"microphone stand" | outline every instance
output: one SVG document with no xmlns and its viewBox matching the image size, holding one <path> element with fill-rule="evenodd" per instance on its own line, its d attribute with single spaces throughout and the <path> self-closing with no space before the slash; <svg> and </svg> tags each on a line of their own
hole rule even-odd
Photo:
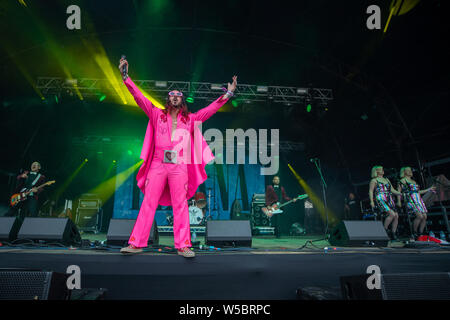
<svg viewBox="0 0 450 320">
<path fill-rule="evenodd" d="M 321 168 L 320 159 L 316 158 L 311 159 L 314 163 L 319 174 L 321 179 L 321 183 L 323 196 L 324 206 L 326 217 L 325 237 L 327 237 L 328 231 L 328 225 L 329 221 L 328 217 L 327 200 L 326 193 L 327 185 L 323 176 L 322 170 Z"/>
</svg>

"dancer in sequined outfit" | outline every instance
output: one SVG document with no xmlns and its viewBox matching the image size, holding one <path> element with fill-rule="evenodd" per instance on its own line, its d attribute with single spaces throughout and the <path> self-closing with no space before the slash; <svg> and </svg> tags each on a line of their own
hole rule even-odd
<svg viewBox="0 0 450 320">
<path fill-rule="evenodd" d="M 421 190 L 417 182 L 412 179 L 413 175 L 412 169 L 409 167 L 403 167 L 400 171 L 400 177 L 399 190 L 403 195 L 402 197 L 398 196 L 398 203 L 401 207 L 400 199 L 402 198 L 404 202 L 404 205 L 408 214 L 415 217 L 413 224 L 413 230 L 415 239 L 422 234 L 426 225 L 427 215 L 427 209 L 421 197 L 421 194 L 424 194 L 430 191 L 434 191 L 436 188 L 433 186 L 425 190 Z"/>
<path fill-rule="evenodd" d="M 369 192 L 370 204 L 372 208 L 377 210 L 381 214 L 384 219 L 384 227 L 389 234 L 388 228 L 391 224 L 391 234 L 390 236 L 392 240 L 396 240 L 397 236 L 396 234 L 398 222 L 398 215 L 392 194 L 401 195 L 392 185 L 389 179 L 383 177 L 384 175 L 384 171 L 382 166 L 374 166 L 371 171 L 371 176 L 372 178 L 369 185 Z"/>
</svg>

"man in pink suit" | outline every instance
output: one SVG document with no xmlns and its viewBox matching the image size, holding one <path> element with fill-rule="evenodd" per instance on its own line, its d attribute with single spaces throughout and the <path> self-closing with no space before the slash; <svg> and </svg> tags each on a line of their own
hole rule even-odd
<svg viewBox="0 0 450 320">
<path fill-rule="evenodd" d="M 134 227 L 129 239 L 129 246 L 121 249 L 121 253 L 136 253 L 143 252 L 142 248 L 146 247 L 158 204 L 165 206 L 172 205 L 174 220 L 173 224 L 174 244 L 179 254 L 187 258 L 194 257 L 194 253 L 191 249 L 189 214 L 187 200 L 193 196 L 199 185 L 206 180 L 205 165 L 214 158 L 206 142 L 202 136 L 198 125 L 212 116 L 224 105 L 233 94 L 237 85 L 237 77 L 234 75 L 232 84 L 228 83 L 227 93 L 223 95 L 208 106 L 195 113 L 190 113 L 184 100 L 182 92 L 176 90 L 169 92 L 164 110 L 155 107 L 138 89 L 128 75 L 128 63 L 125 59 L 121 59 L 119 67 L 125 84 L 139 106 L 148 116 L 149 120 L 142 150 L 141 157 L 144 161 L 137 175 L 137 184 L 144 194 L 144 198 Z"/>
</svg>

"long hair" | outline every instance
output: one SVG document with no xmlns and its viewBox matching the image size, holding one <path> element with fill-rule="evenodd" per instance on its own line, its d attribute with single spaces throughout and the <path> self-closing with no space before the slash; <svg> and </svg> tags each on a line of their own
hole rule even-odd
<svg viewBox="0 0 450 320">
<path fill-rule="evenodd" d="M 377 169 L 382 168 L 383 168 L 383 167 L 379 165 L 375 165 L 377 166 L 372 167 L 371 172 L 371 178 L 376 178 L 378 176 L 377 173 Z"/>
<path fill-rule="evenodd" d="M 412 168 L 410 167 L 406 166 L 408 167 L 403 167 L 400 169 L 400 173 L 399 175 L 401 179 L 405 177 L 405 170 L 409 168 L 410 169 Z"/>
<path fill-rule="evenodd" d="M 190 112 L 189 113 L 186 102 L 183 95 L 182 97 L 182 101 L 180 111 L 182 115 L 186 120 Z M 166 114 L 168 114 L 168 112 L 173 110 L 174 109 L 178 109 L 170 105 L 169 96 L 167 96 L 166 100 L 165 109 L 161 110 Z"/>
</svg>

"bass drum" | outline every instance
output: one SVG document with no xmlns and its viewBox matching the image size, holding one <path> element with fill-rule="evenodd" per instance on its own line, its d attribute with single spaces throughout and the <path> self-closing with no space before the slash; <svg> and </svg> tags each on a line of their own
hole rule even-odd
<svg viewBox="0 0 450 320">
<path fill-rule="evenodd" d="M 189 215 L 190 225 L 198 225 L 202 223 L 203 219 L 203 213 L 201 209 L 195 206 L 190 206 L 189 209 Z"/>
</svg>

